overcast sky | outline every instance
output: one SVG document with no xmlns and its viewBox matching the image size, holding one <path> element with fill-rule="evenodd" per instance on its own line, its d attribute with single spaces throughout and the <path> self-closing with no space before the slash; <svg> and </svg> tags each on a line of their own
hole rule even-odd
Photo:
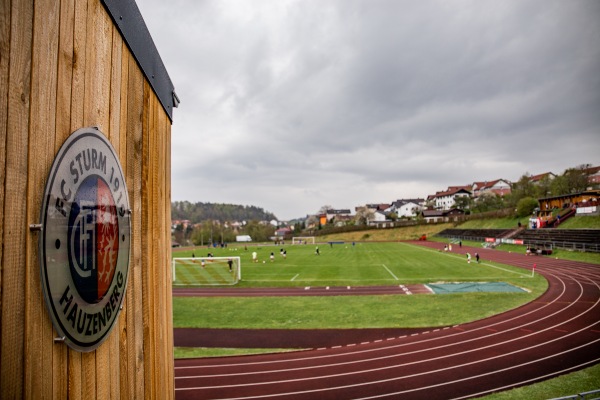
<svg viewBox="0 0 600 400">
<path fill-rule="evenodd" d="M 172 201 L 227 203 L 258 206 L 284 220 L 315 213 L 324 205 L 351 209 L 367 203 L 387 203 L 404 198 L 425 197 L 448 187 L 501 178 L 516 181 L 525 173 L 562 172 L 567 168 L 585 164 L 600 165 L 600 0 L 431 1 L 427 0 L 235 0 L 136 0 L 182 103 L 174 112 L 172 131 Z"/>
</svg>

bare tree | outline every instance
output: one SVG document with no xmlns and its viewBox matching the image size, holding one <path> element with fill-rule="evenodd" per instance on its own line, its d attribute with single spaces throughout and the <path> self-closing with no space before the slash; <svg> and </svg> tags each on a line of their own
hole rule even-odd
<svg viewBox="0 0 600 400">
<path fill-rule="evenodd" d="M 357 208 L 356 213 L 355 220 L 357 225 L 365 225 L 369 222 L 368 221 L 373 219 L 374 215 L 374 211 L 366 207 L 359 207 L 361 208 Z"/>
<path fill-rule="evenodd" d="M 324 205 L 319 209 L 318 213 L 319 215 L 326 214 L 327 214 L 327 211 L 331 210 L 334 208 L 330 205 Z"/>
</svg>

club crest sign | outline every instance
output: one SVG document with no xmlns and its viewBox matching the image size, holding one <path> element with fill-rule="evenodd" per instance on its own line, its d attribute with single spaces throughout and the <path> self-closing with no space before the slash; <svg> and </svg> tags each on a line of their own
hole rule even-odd
<svg viewBox="0 0 600 400">
<path fill-rule="evenodd" d="M 122 169 L 114 148 L 102 133 L 96 128 L 83 128 L 76 131 L 65 141 L 54 160 L 46 185 L 41 213 L 41 233 L 39 238 L 41 279 L 46 305 L 54 327 L 58 333 L 70 347 L 79 351 L 93 351 L 107 338 L 117 319 L 124 299 L 129 267 L 131 226 L 128 193 Z"/>
</svg>

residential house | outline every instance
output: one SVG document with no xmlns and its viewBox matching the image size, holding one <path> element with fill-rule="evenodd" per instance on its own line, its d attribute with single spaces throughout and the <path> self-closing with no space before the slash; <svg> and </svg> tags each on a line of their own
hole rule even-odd
<svg viewBox="0 0 600 400">
<path fill-rule="evenodd" d="M 588 189 L 595 189 L 599 187 L 600 187 L 600 166 L 598 167 L 593 167 L 585 169 L 584 171 L 588 176 L 588 181 L 589 185 Z"/>
<path fill-rule="evenodd" d="M 506 195 L 511 193 L 511 182 L 507 180 L 503 179 L 496 179 L 498 180 L 479 182 L 474 182 L 471 187 L 472 193 L 474 198 L 477 198 L 481 195 L 485 193 L 493 193 L 497 195 L 502 197 Z"/>
<path fill-rule="evenodd" d="M 445 222 L 456 221 L 460 216 L 464 215 L 464 211 L 459 209 L 452 209 L 450 210 L 422 210 L 421 214 L 426 222 L 429 223 Z"/>
<path fill-rule="evenodd" d="M 423 204 L 425 203 L 425 199 L 401 199 L 392 203 L 392 205 L 386 211 L 391 213 L 392 212 L 396 214 L 398 218 L 405 217 L 416 217 L 423 208 Z"/>
<path fill-rule="evenodd" d="M 390 206 L 390 204 L 386 204 L 380 203 L 382 204 L 366 204 L 364 207 L 372 211 L 383 211 L 387 210 Z M 356 207 L 359 208 L 363 208 L 361 207 Z"/>
<path fill-rule="evenodd" d="M 350 209 L 330 209 L 326 211 L 326 222 L 332 221 L 333 219 L 334 223 L 341 223 L 352 220 L 353 218 L 352 214 Z"/>
<path fill-rule="evenodd" d="M 328 220 L 327 215 L 325 214 L 318 214 L 317 216 L 318 224 L 322 226 L 327 224 Z"/>
<path fill-rule="evenodd" d="M 186 228 L 191 225 L 191 224 L 190 220 L 173 220 L 171 223 L 171 231 L 172 233 L 176 230 L 177 226 L 181 225 L 185 231 Z"/>
<path fill-rule="evenodd" d="M 287 236 L 291 235 L 292 231 L 292 229 L 288 227 L 282 227 L 284 228 L 280 228 L 275 231 L 275 236 L 280 239 L 282 239 L 286 237 Z"/>
<path fill-rule="evenodd" d="M 384 212 L 380 210 L 376 210 L 378 211 L 373 212 L 372 216 L 370 217 L 368 221 L 367 220 L 368 225 L 372 225 L 387 221 L 387 218 Z"/>
<path fill-rule="evenodd" d="M 432 198 L 435 202 L 435 209 L 442 210 L 450 210 L 455 204 L 457 198 L 462 196 L 471 197 L 471 186 L 451 186 L 445 191 L 441 192 L 437 192 Z"/>
<path fill-rule="evenodd" d="M 534 175 L 530 177 L 530 182 L 534 184 L 538 184 L 545 178 L 552 180 L 556 178 L 555 174 L 551 172 L 545 172 L 545 173 Z"/>
</svg>

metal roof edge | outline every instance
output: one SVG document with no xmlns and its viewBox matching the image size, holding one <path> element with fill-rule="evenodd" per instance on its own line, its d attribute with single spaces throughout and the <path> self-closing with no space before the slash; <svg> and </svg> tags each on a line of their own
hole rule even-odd
<svg viewBox="0 0 600 400">
<path fill-rule="evenodd" d="M 101 1 L 119 30 L 123 38 L 158 98 L 170 120 L 173 121 L 173 108 L 177 108 L 180 101 L 175 92 L 174 87 L 137 5 L 134 0 L 101 0 Z"/>
</svg>

